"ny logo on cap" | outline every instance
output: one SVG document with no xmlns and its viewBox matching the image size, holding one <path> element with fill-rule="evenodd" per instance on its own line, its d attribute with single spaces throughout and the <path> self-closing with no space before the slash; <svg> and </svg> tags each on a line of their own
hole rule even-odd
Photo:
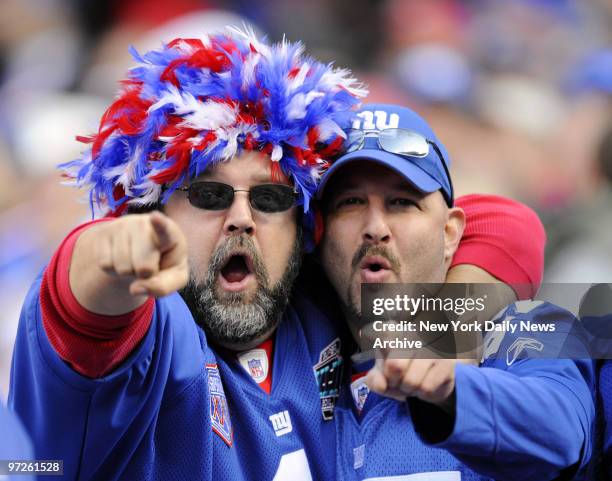
<svg viewBox="0 0 612 481">
<path fill-rule="evenodd" d="M 356 115 L 361 118 L 353 120 L 352 128 L 366 130 L 381 130 L 391 128 L 398 128 L 399 124 L 399 115 L 395 113 L 388 114 L 386 111 L 377 110 L 375 111 L 362 111 Z M 374 124 L 374 117 L 376 121 Z"/>
</svg>

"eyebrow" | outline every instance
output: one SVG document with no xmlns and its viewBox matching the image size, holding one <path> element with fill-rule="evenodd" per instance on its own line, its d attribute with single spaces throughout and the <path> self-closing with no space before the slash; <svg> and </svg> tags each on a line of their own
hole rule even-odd
<svg viewBox="0 0 612 481">
<path fill-rule="evenodd" d="M 346 190 L 353 190 L 357 188 L 357 184 L 348 182 L 347 181 L 343 181 L 335 184 L 331 190 L 330 188 L 330 194 L 333 195 Z"/>
<path fill-rule="evenodd" d="M 405 192 L 409 194 L 413 194 L 420 197 L 424 195 L 423 193 L 410 184 L 405 181 L 399 181 L 392 185 L 391 188 L 396 190 L 399 191 Z"/>
<path fill-rule="evenodd" d="M 253 184 L 268 184 L 279 183 L 273 181 L 270 177 L 263 175 L 256 175 L 251 179 Z M 210 173 L 206 173 L 199 176 L 198 179 L 195 179 L 194 182 L 201 181 L 211 181 L 227 183 L 227 180 L 220 180 L 215 178 L 214 174 Z"/>
<path fill-rule="evenodd" d="M 425 195 L 407 182 L 408 181 L 399 180 L 392 183 L 387 183 L 387 188 L 390 190 L 402 192 L 411 195 L 422 197 Z M 346 191 L 357 190 L 361 189 L 360 184 L 353 181 L 348 180 L 346 181 L 341 181 L 335 185 L 330 193 L 332 195 Z"/>
</svg>

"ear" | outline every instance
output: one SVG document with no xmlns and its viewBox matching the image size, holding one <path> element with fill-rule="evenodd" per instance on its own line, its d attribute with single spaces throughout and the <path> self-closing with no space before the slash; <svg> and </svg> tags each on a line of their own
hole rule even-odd
<svg viewBox="0 0 612 481">
<path fill-rule="evenodd" d="M 444 230 L 445 245 L 444 254 L 444 260 L 447 267 L 448 267 L 460 243 L 465 227 L 465 213 L 460 207 L 453 207 L 448 210 L 447 219 Z"/>
</svg>

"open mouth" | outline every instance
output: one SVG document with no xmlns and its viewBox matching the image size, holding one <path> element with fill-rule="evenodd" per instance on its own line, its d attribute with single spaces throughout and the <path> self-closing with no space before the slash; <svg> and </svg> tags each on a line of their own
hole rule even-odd
<svg viewBox="0 0 612 481">
<path fill-rule="evenodd" d="M 243 280 L 250 272 L 250 271 L 244 256 L 242 255 L 232 255 L 227 261 L 224 266 L 220 271 L 222 276 L 229 282 L 239 282 Z"/>
<path fill-rule="evenodd" d="M 360 264 L 361 276 L 362 282 L 377 283 L 386 282 L 392 272 L 390 262 L 385 258 L 381 256 L 365 256 Z"/>
<path fill-rule="evenodd" d="M 219 272 L 219 277 L 222 287 L 227 290 L 234 291 L 242 290 L 247 284 L 250 278 L 254 278 L 254 272 L 251 258 L 245 253 L 236 253 L 227 258 L 227 259 Z"/>
<path fill-rule="evenodd" d="M 368 270 L 372 272 L 379 272 L 383 270 L 390 270 L 391 267 L 389 261 L 383 257 L 379 256 L 368 256 L 363 259 L 361 265 L 361 269 Z"/>
</svg>

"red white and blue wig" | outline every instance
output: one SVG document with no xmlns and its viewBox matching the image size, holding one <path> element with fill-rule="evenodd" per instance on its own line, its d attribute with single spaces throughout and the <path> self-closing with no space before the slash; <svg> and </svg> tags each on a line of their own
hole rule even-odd
<svg viewBox="0 0 612 481">
<path fill-rule="evenodd" d="M 161 48 L 142 55 L 130 49 L 138 64 L 129 73 L 117 98 L 103 114 L 97 134 L 77 139 L 90 145 L 81 158 L 60 166 L 73 184 L 89 189 L 89 202 L 95 215 L 122 215 L 129 205 L 152 206 L 165 202 L 186 180 L 198 177 L 208 166 L 230 160 L 244 150 L 257 150 L 270 155 L 272 180 L 278 179 L 281 171 L 292 181 L 299 195 L 298 205 L 302 206 L 306 226 L 312 228 L 313 217 L 310 202 L 322 173 L 342 145 L 344 134 L 340 126 L 349 124 L 355 109 L 367 92 L 351 75 L 350 71 L 323 64 L 305 55 L 303 45 L 284 41 L 271 46 L 258 39 L 250 28 L 228 27 L 228 33 L 212 35 L 199 39 L 176 39 Z"/>
</svg>

